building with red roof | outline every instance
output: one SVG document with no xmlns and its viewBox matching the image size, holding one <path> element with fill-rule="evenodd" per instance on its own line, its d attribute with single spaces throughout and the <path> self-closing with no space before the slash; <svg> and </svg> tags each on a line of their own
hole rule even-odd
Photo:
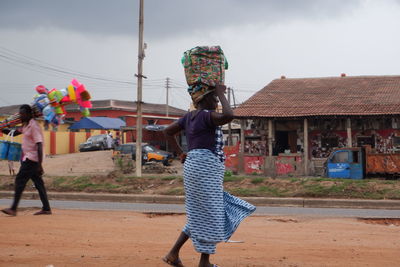
<svg viewBox="0 0 400 267">
<path fill-rule="evenodd" d="M 365 145 L 370 145 L 375 153 L 395 153 L 400 150 L 400 76 L 347 76 L 343 74 L 339 77 L 305 78 L 287 78 L 283 76 L 279 79 L 274 80 L 243 103 L 234 111 L 235 117 L 242 121 L 241 151 L 245 151 L 242 155 L 242 164 L 247 169 L 246 157 L 253 158 L 249 162 L 257 161 L 255 172 L 269 174 L 309 174 L 318 173 L 317 166 L 322 159 L 326 158 L 333 149 L 341 147 L 355 147 Z M 246 172 L 252 172 L 251 168 Z"/>
</svg>

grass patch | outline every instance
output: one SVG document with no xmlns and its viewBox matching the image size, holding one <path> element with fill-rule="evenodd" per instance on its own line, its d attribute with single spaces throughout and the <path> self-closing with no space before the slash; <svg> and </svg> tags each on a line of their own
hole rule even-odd
<svg viewBox="0 0 400 267">
<path fill-rule="evenodd" d="M 54 185 L 52 186 L 58 187 L 62 184 L 66 182 L 67 180 L 67 178 L 63 177 L 58 177 L 54 179 L 52 183 Z"/>
<path fill-rule="evenodd" d="M 251 183 L 254 184 L 259 184 L 263 182 L 264 182 L 265 178 L 261 177 L 256 177 L 258 178 L 252 178 Z"/>
<path fill-rule="evenodd" d="M 297 182 L 302 180 L 298 178 L 291 178 L 288 180 L 292 183 L 293 183 Z"/>
<path fill-rule="evenodd" d="M 233 172 L 229 170 L 226 170 L 224 174 L 224 177 L 229 177 L 233 176 Z"/>
<path fill-rule="evenodd" d="M 306 184 L 308 185 L 304 185 L 304 192 L 305 196 L 316 197 L 329 196 L 330 188 L 322 186 L 323 185 L 317 184 Z"/>
<path fill-rule="evenodd" d="M 225 176 L 224 178 L 224 182 L 236 182 L 241 181 L 246 178 L 238 176 L 237 176 Z"/>
<path fill-rule="evenodd" d="M 241 188 L 237 187 L 239 188 L 233 188 L 229 190 L 229 192 L 235 195 L 240 196 L 254 196 L 254 190 L 249 189 L 245 188 Z"/>
<path fill-rule="evenodd" d="M 121 176 L 119 177 L 118 177 L 114 180 L 119 183 L 124 183 L 126 179 L 125 177 Z"/>
<path fill-rule="evenodd" d="M 257 188 L 256 192 L 257 192 L 263 195 L 263 196 L 276 197 L 281 197 L 285 196 L 284 192 L 288 191 L 287 190 L 283 190 L 279 188 L 266 186 L 262 186 L 258 188 Z"/>
<path fill-rule="evenodd" d="M 317 177 L 302 177 L 272 178 L 261 176 L 251 176 L 253 175 L 241 176 L 228 174 L 224 176 L 225 190 L 237 196 L 266 197 L 306 197 L 360 199 L 389 199 L 400 200 L 400 180 L 368 179 L 359 180 L 343 179 L 336 179 Z M 120 173 L 113 173 L 113 175 L 95 176 L 64 176 L 56 177 L 44 176 L 47 191 L 74 192 L 96 192 L 138 194 L 152 194 L 183 195 L 184 191 L 182 181 L 182 177 L 173 174 L 162 176 L 155 175 L 142 177 L 126 176 Z M 14 190 L 14 177 L 5 175 L 0 177 L 0 189 L 10 191 Z M 32 186 L 27 185 L 27 190 L 32 191 L 36 191 Z"/>
<path fill-rule="evenodd" d="M 167 181 L 174 180 L 182 177 L 174 176 L 168 176 L 166 177 L 162 177 L 161 180 Z"/>
<path fill-rule="evenodd" d="M 184 195 L 184 188 L 182 187 L 176 187 L 171 189 L 170 189 L 163 194 L 167 195 Z"/>
</svg>

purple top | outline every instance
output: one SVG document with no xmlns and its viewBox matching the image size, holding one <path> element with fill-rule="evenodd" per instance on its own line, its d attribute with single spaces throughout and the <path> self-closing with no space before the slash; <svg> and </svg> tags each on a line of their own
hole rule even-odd
<svg viewBox="0 0 400 267">
<path fill-rule="evenodd" d="M 215 152 L 215 137 L 216 127 L 212 121 L 211 116 L 211 111 L 205 110 L 201 110 L 193 117 L 194 112 L 189 112 L 183 117 L 178 120 L 180 127 L 185 130 L 188 144 L 188 150 L 197 149 L 208 149 L 213 152 Z"/>
</svg>

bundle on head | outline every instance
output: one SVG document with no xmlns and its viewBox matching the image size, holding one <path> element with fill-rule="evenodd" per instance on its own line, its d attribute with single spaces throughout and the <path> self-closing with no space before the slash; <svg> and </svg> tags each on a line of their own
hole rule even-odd
<svg viewBox="0 0 400 267">
<path fill-rule="evenodd" d="M 204 97 L 204 96 L 214 91 L 215 84 L 224 84 L 224 80 L 225 76 L 224 72 L 228 67 L 228 63 L 220 46 L 198 46 L 185 52 L 182 61 L 184 67 L 186 80 L 189 86 L 188 91 L 192 99 L 194 105 L 196 108 L 198 104 Z"/>
</svg>

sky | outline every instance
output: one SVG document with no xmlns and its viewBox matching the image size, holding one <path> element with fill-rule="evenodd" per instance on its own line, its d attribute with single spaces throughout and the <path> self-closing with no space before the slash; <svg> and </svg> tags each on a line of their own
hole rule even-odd
<svg viewBox="0 0 400 267">
<path fill-rule="evenodd" d="M 348 76 L 371 75 L 400 75 L 399 63 L 400 59 L 400 0 L 201 0 L 144 0 L 144 40 L 147 45 L 142 73 L 148 78 L 143 81 L 143 102 L 166 104 L 166 78 L 170 77 L 169 104 L 182 109 L 188 109 L 190 101 L 181 60 L 184 51 L 199 45 L 221 45 L 230 67 L 226 72 L 225 84 L 233 89 L 234 95 L 233 103 L 240 104 L 273 80 L 283 75 L 288 78 L 337 77 L 344 73 Z M 64 89 L 74 77 L 86 85 L 94 100 L 111 99 L 135 101 L 137 96 L 137 74 L 139 0 L 0 0 L 0 106 L 28 103 L 32 102 L 36 86 L 42 84 L 49 88 Z"/>
</svg>

